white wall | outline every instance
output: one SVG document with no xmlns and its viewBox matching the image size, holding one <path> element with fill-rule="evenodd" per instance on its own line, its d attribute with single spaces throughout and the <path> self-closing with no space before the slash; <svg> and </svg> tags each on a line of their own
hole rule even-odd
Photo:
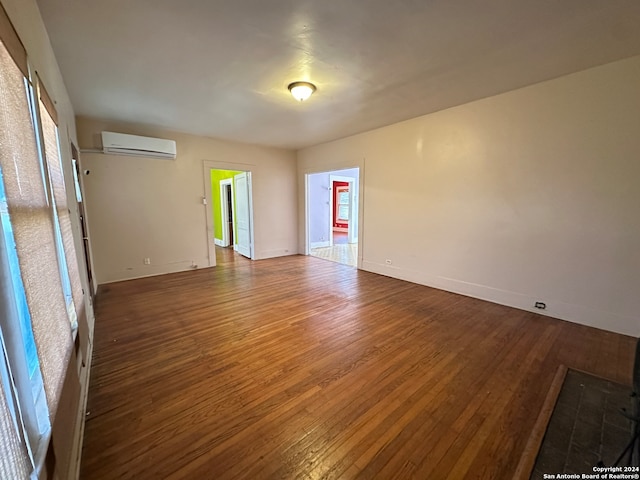
<svg viewBox="0 0 640 480">
<path fill-rule="evenodd" d="M 639 337 L 640 324 L 640 124 L 640 57 L 635 57 L 329 143 L 299 151 L 299 185 L 305 172 L 333 169 L 337 158 L 346 164 L 360 161 L 364 168 L 361 180 L 364 198 L 361 245 L 363 269 L 532 311 L 536 299 L 548 304 L 544 314 Z M 299 216 L 304 217 L 304 199 L 299 199 Z M 404 230 L 400 240 L 395 228 Z M 298 238 L 305 237 L 301 226 Z"/>
<path fill-rule="evenodd" d="M 165 160 L 86 153 L 82 153 L 82 168 L 91 172 L 83 177 L 97 282 L 102 283 L 185 270 L 194 262 L 201 267 L 209 265 L 206 209 L 202 201 L 209 176 L 204 177 L 204 161 L 220 169 L 252 170 L 256 259 L 297 253 L 296 170 L 295 153 L 285 150 L 246 145 L 208 138 L 176 133 L 138 125 L 120 124 L 80 117 L 77 121 L 81 149 L 96 149 L 101 147 L 100 132 L 104 130 L 174 139 L 177 143 L 177 160 Z M 143 258 L 151 258 L 151 265 L 144 265 Z"/>
</svg>

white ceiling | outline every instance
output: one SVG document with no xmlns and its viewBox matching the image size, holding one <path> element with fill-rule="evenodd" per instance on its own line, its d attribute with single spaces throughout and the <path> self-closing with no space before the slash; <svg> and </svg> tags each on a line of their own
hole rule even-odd
<svg viewBox="0 0 640 480">
<path fill-rule="evenodd" d="M 39 0 L 39 5 L 77 115 L 147 124 L 189 133 L 264 145 L 298 148 L 336 139 L 627 57 L 640 54 L 640 1 L 634 0 L 138 0 Z M 288 83 L 299 80 L 311 81 L 319 88 L 311 99 L 301 104 L 294 101 L 286 89 Z"/>
</svg>

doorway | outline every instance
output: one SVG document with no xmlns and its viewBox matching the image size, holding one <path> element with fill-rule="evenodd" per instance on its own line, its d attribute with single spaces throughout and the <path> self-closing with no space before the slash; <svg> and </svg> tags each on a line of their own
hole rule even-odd
<svg viewBox="0 0 640 480">
<path fill-rule="evenodd" d="M 203 202 L 206 206 L 207 228 L 207 241 L 209 252 L 209 266 L 215 266 L 218 262 L 216 257 L 225 258 L 225 263 L 229 262 L 232 257 L 239 256 L 254 259 L 253 230 L 252 182 L 250 170 L 236 170 L 217 168 L 210 162 L 205 161 L 204 167 L 206 196 Z"/>
<path fill-rule="evenodd" d="M 221 180 L 219 184 L 220 188 L 221 222 L 221 231 L 222 237 L 220 246 L 225 247 L 232 247 L 235 243 L 235 196 L 233 186 L 233 178 L 228 178 L 230 179 Z"/>
<path fill-rule="evenodd" d="M 306 251 L 309 255 L 350 266 L 357 267 L 358 262 L 359 198 L 359 168 L 348 169 L 309 174 L 306 175 L 307 215 L 307 245 Z"/>
</svg>

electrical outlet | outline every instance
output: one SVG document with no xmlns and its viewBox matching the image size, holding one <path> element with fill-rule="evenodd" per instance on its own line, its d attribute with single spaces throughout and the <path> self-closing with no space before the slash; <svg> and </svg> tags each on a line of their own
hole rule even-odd
<svg viewBox="0 0 640 480">
<path fill-rule="evenodd" d="M 146 265 L 150 265 L 151 263 L 150 258 L 144 258 L 143 263 Z"/>
<path fill-rule="evenodd" d="M 535 308 L 543 310 L 546 309 L 546 304 L 544 302 L 537 301 L 534 305 Z"/>
<path fill-rule="evenodd" d="M 392 260 L 390 259 L 386 259 L 385 262 L 386 265 L 392 265 Z"/>
</svg>

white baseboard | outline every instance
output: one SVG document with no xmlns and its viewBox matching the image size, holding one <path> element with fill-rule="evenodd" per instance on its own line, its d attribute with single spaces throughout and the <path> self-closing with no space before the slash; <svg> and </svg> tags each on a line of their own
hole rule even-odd
<svg viewBox="0 0 640 480">
<path fill-rule="evenodd" d="M 102 278 L 95 282 L 99 285 L 134 279 L 149 277 L 185 271 L 194 269 L 191 260 L 183 260 L 174 262 L 159 264 L 143 265 L 139 267 L 128 269 L 124 272 L 122 270 L 118 271 L 109 272 Z M 193 262 L 201 268 L 209 266 L 209 258 L 205 257 L 200 259 L 194 259 Z"/>
<path fill-rule="evenodd" d="M 310 244 L 310 248 L 317 248 L 326 247 L 330 246 L 330 241 L 326 240 L 328 241 L 312 242 Z"/>
<path fill-rule="evenodd" d="M 426 273 L 363 260 L 361 265 L 363 270 L 455 293 L 535 313 L 600 329 L 636 337 L 640 335 L 640 330 L 637 325 L 637 319 L 593 308 L 546 298 L 542 299 L 530 295 L 517 292 L 503 290 L 487 286 L 439 276 L 430 275 Z M 537 309 L 533 305 L 537 301 L 544 301 L 547 307 L 543 310 Z"/>
<path fill-rule="evenodd" d="M 214 241 L 215 245 L 222 247 L 225 247 L 223 240 L 222 240 L 215 238 L 214 237 Z"/>
<path fill-rule="evenodd" d="M 296 248 L 291 247 L 289 248 L 279 249 L 275 250 L 271 250 L 255 252 L 255 259 L 258 260 L 287 256 L 296 255 L 298 254 Z"/>
</svg>

